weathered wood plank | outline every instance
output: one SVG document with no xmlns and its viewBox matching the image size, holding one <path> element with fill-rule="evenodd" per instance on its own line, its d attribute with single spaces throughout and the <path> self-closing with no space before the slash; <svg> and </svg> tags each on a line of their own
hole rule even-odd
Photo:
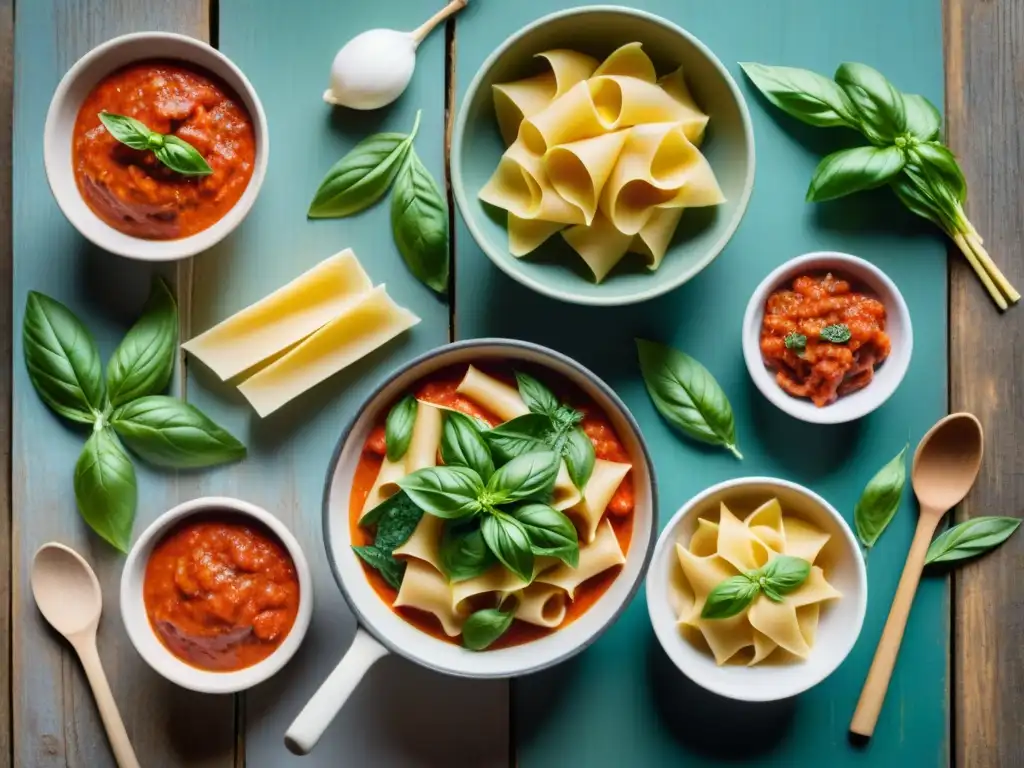
<svg viewBox="0 0 1024 768">
<path fill-rule="evenodd" d="M 162 680 L 145 665 L 127 642 L 118 613 L 118 585 L 123 558 L 88 533 L 76 514 L 71 484 L 73 466 L 84 436 L 60 422 L 36 398 L 21 363 L 20 331 L 14 334 L 13 371 L 13 482 L 14 764 L 28 768 L 66 766 L 100 767 L 114 764 L 93 702 L 74 654 L 44 623 L 32 603 L 26 576 L 32 555 L 39 544 L 54 538 L 78 548 L 95 566 L 106 598 L 100 630 L 100 651 L 140 761 L 145 766 L 231 766 L 234 754 L 232 700 L 188 693 Z M 15 28 L 14 217 L 14 329 L 20 329 L 26 291 L 35 288 L 64 301 L 87 322 L 107 356 L 138 313 L 148 289 L 151 269 L 89 248 L 62 217 L 50 194 L 43 169 L 40 139 L 49 98 L 61 75 L 89 48 L 120 33 L 150 29 L 172 30 L 207 37 L 209 9 L 205 0 L 190 0 L 168 3 L 151 0 L 53 0 L 18 3 Z M 136 531 L 181 498 L 186 489 L 171 475 L 139 467 L 140 499 Z"/>
<path fill-rule="evenodd" d="M 1024 145 L 1020 126 L 1024 111 L 1024 5 L 1019 0 L 946 0 L 947 132 L 969 182 L 968 216 L 985 239 L 987 249 L 1018 288 L 1024 284 L 1021 244 L 1024 240 Z M 1016 765 L 1024 754 L 1024 660 L 1019 643 L 1024 630 L 1024 535 L 1018 533 L 996 553 L 956 571 L 954 618 L 954 723 L 956 764 L 973 768 Z M 958 513 L 958 520 L 983 515 L 1020 515 L 1024 504 L 1024 454 L 1020 449 L 1020 429 L 1024 421 L 1024 401 L 1020 389 L 1020 371 L 1024 361 L 1024 309 L 1016 308 L 1000 316 L 960 253 L 954 253 L 951 277 L 950 380 L 952 409 L 974 411 L 986 427 L 986 457 L 978 483 Z"/>
</svg>

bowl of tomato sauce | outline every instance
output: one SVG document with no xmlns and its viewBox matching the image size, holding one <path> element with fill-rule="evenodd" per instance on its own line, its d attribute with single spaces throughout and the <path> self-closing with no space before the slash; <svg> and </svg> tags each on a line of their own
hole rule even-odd
<svg viewBox="0 0 1024 768">
<path fill-rule="evenodd" d="M 223 54 L 199 40 L 171 33 L 143 32 L 114 38 L 88 52 L 63 77 L 52 98 L 44 129 L 44 161 L 50 188 L 62 212 L 83 236 L 107 251 L 139 260 L 166 261 L 188 258 L 215 245 L 237 227 L 251 209 L 264 179 L 269 150 L 267 120 L 256 92 L 244 74 Z"/>
<path fill-rule="evenodd" d="M 225 497 L 205 497 L 183 503 L 163 514 L 144 531 L 128 555 L 121 579 L 121 610 L 127 633 L 137 651 L 154 670 L 178 685 L 199 692 L 230 693 L 248 689 L 273 675 L 284 666 L 300 645 L 309 626 L 313 602 L 309 566 L 293 534 L 272 514 L 248 502 Z"/>
<path fill-rule="evenodd" d="M 769 274 L 754 291 L 746 310 L 743 325 L 743 351 L 747 368 L 756 386 L 767 399 L 789 415 L 806 422 L 824 424 L 844 423 L 861 418 L 882 406 L 898 388 L 908 368 L 913 348 L 913 331 L 907 303 L 893 281 L 877 267 L 862 258 L 838 252 L 813 252 L 788 261 Z"/>
</svg>

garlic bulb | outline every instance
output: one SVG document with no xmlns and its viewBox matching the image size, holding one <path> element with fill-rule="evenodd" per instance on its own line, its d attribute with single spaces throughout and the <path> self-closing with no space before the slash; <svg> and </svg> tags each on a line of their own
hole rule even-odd
<svg viewBox="0 0 1024 768">
<path fill-rule="evenodd" d="M 329 88 L 323 94 L 324 100 L 329 104 L 363 110 L 377 109 L 393 102 L 403 93 L 411 80 L 415 68 L 417 47 L 439 23 L 466 6 L 468 0 L 453 0 L 413 32 L 403 32 L 387 29 L 373 29 L 359 34 L 339 50 L 332 63 Z"/>
</svg>

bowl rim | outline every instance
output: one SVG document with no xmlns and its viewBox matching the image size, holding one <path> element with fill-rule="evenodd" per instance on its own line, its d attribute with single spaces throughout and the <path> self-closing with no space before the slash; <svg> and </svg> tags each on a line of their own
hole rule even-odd
<svg viewBox="0 0 1024 768">
<path fill-rule="evenodd" d="M 913 332 L 911 316 L 905 299 L 893 280 L 881 269 L 863 258 L 839 251 L 823 250 L 805 253 L 788 260 L 771 271 L 753 291 L 745 309 L 742 326 L 742 349 L 747 370 L 754 384 L 764 397 L 789 416 L 807 423 L 827 425 L 847 423 L 865 417 L 883 405 L 897 391 L 907 372 L 913 354 Z M 863 400 L 858 407 L 842 406 L 842 400 L 821 408 L 814 407 L 809 400 L 796 398 L 783 391 L 768 372 L 761 355 L 759 341 L 761 323 L 768 295 L 808 263 L 827 262 L 837 265 L 835 271 L 847 273 L 858 280 L 860 273 L 867 273 L 893 296 L 893 306 L 886 306 L 887 314 L 896 313 L 900 319 L 902 336 L 899 353 L 891 353 L 883 364 L 895 367 L 896 374 L 885 392 L 871 401 Z"/>
<path fill-rule="evenodd" d="M 833 518 L 842 532 L 847 548 L 851 552 L 859 589 L 855 607 L 856 612 L 850 632 L 846 634 L 846 645 L 817 679 L 808 678 L 809 682 L 787 689 L 780 695 L 757 695 L 754 688 L 745 688 L 738 692 L 734 689 L 721 687 L 707 680 L 698 680 L 688 674 L 686 665 L 680 663 L 676 655 L 668 646 L 669 639 L 659 629 L 660 623 L 655 617 L 655 612 L 664 613 L 663 606 L 657 604 L 654 567 L 650 568 L 645 591 L 649 620 L 660 645 L 675 667 L 697 685 L 717 695 L 734 700 L 753 702 L 768 702 L 790 698 L 806 691 L 824 681 L 842 664 L 852 651 L 862 630 L 866 615 L 868 588 L 866 566 L 856 538 L 850 526 L 836 508 L 819 494 L 807 487 L 795 482 L 771 476 L 745 476 L 722 481 L 703 490 L 684 503 L 671 517 L 660 534 L 653 554 L 652 565 L 668 555 L 663 552 L 674 540 L 682 523 L 709 497 L 750 486 L 765 485 L 781 487 L 805 497 Z M 682 638 L 674 635 L 673 640 L 687 642 Z"/>
<path fill-rule="evenodd" d="M 301 545 L 283 522 L 262 507 L 237 498 L 222 496 L 205 496 L 182 502 L 163 513 L 149 524 L 130 549 L 122 570 L 119 595 L 121 617 L 128 637 L 136 651 L 153 670 L 168 680 L 184 688 L 203 693 L 236 693 L 250 688 L 270 678 L 283 668 L 302 644 L 311 622 L 314 600 L 312 574 Z M 300 590 L 298 610 L 292 627 L 278 647 L 265 659 L 251 666 L 228 672 L 205 670 L 188 664 L 173 654 L 156 637 L 143 604 L 141 610 L 127 607 L 141 599 L 146 565 L 154 547 L 171 528 L 187 518 L 209 512 L 218 512 L 252 518 L 266 526 L 287 550 L 294 564 Z M 141 642 L 145 632 L 153 636 L 158 653 L 150 653 L 149 646 Z"/>
<path fill-rule="evenodd" d="M 450 166 L 452 188 L 462 219 L 477 245 L 500 270 L 523 285 L 543 295 L 565 302 L 593 306 L 622 306 L 648 301 L 671 291 L 693 279 L 720 255 L 734 235 L 746 213 L 754 187 L 756 166 L 756 150 L 752 121 L 747 103 L 735 80 L 720 59 L 700 39 L 680 26 L 662 17 L 644 10 L 615 5 L 588 5 L 553 12 L 533 21 L 506 38 L 480 65 L 462 97 L 453 131 Z M 626 296 L 590 296 L 551 287 L 543 281 L 533 279 L 492 254 L 480 229 L 473 218 L 463 179 L 462 152 L 464 135 L 469 117 L 468 113 L 469 95 L 479 90 L 482 82 L 501 56 L 513 45 L 536 29 L 562 18 L 596 12 L 621 14 L 640 18 L 663 27 L 687 40 L 719 71 L 738 107 L 747 147 L 747 171 L 744 185 L 731 221 L 718 239 L 707 251 L 706 255 L 689 269 L 671 280 L 659 279 L 657 271 L 651 274 L 651 287 Z"/>
<path fill-rule="evenodd" d="M 654 554 L 658 533 L 658 488 L 654 465 L 646 439 L 630 410 L 609 385 L 582 364 L 555 350 L 532 342 L 498 337 L 483 337 L 453 342 L 428 350 L 395 369 L 367 394 L 341 433 L 326 471 L 322 504 L 322 526 L 324 547 L 334 581 L 361 628 L 389 651 L 428 669 L 455 677 L 475 679 L 507 679 L 537 672 L 559 664 L 578 654 L 595 642 L 617 621 L 633 601 L 645 579 Z M 643 543 L 643 558 L 634 580 L 620 602 L 608 615 L 605 620 L 585 641 L 542 663 L 525 666 L 509 674 L 481 673 L 432 664 L 420 657 L 406 651 L 366 618 L 349 592 L 331 545 L 331 494 L 333 482 L 343 451 L 364 410 L 390 386 L 393 381 L 442 355 L 476 347 L 500 347 L 524 349 L 567 365 L 586 378 L 611 401 L 634 433 L 650 477 L 651 507 L 651 526 L 647 541 Z M 642 544 L 635 536 L 630 543 L 630 552 Z"/>
<path fill-rule="evenodd" d="M 43 141 L 44 169 L 52 195 L 65 218 L 85 238 L 101 249 L 120 256 L 143 262 L 173 262 L 194 256 L 213 247 L 237 228 L 250 212 L 260 192 L 266 173 L 270 151 L 269 128 L 264 108 L 255 88 L 241 69 L 223 53 L 202 40 L 183 34 L 160 31 L 140 31 L 117 36 L 94 47 L 83 55 L 65 72 L 52 95 L 45 118 Z M 59 125 L 58 110 L 67 101 L 69 93 L 84 71 L 117 49 L 135 41 L 169 41 L 182 47 L 182 55 L 165 57 L 180 60 L 209 72 L 209 68 L 202 59 L 208 57 L 218 60 L 239 82 L 241 89 L 228 81 L 228 86 L 247 102 L 245 106 L 252 120 L 255 134 L 255 161 L 252 175 L 242 196 L 221 218 L 205 229 L 183 238 L 167 240 L 151 240 L 120 232 L 89 210 L 101 227 L 89 226 L 65 204 L 72 194 L 81 197 L 76 182 L 73 189 L 65 190 L 55 177 L 57 165 L 63 163 L 63 156 L 54 156 L 50 148 Z M 113 240 L 107 229 L 129 240 L 123 246 Z M 162 57 L 150 55 L 131 60 L 137 62 Z M 130 62 L 108 69 L 104 77 Z M 184 55 L 187 48 L 199 54 Z M 251 187 L 253 193 L 245 195 Z M 155 249 L 157 253 L 144 253 Z"/>
</svg>

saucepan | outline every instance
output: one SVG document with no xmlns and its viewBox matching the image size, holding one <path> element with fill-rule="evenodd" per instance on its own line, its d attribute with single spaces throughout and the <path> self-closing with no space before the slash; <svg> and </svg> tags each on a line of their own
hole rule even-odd
<svg viewBox="0 0 1024 768">
<path fill-rule="evenodd" d="M 653 464 L 637 423 L 613 389 L 581 364 L 551 349 L 523 341 L 504 339 L 479 339 L 453 343 L 428 352 L 395 371 L 367 399 L 342 434 L 328 468 L 323 501 L 324 542 L 334 578 L 359 623 L 350 648 L 287 730 L 284 742 L 293 753 L 304 754 L 311 750 L 370 667 L 390 652 L 446 675 L 483 679 L 516 677 L 539 671 L 571 658 L 596 640 L 616 620 L 634 596 L 645 575 L 657 536 L 657 500 Z M 361 561 L 354 552 L 350 518 L 350 496 L 357 468 L 372 432 L 382 423 L 392 404 L 426 378 L 466 370 L 467 364 L 484 368 L 523 369 L 578 390 L 610 424 L 630 462 L 633 493 L 632 534 L 618 573 L 592 606 L 556 630 L 525 643 L 481 651 L 468 650 L 456 642 L 429 634 L 409 622 L 376 592 Z"/>
</svg>

